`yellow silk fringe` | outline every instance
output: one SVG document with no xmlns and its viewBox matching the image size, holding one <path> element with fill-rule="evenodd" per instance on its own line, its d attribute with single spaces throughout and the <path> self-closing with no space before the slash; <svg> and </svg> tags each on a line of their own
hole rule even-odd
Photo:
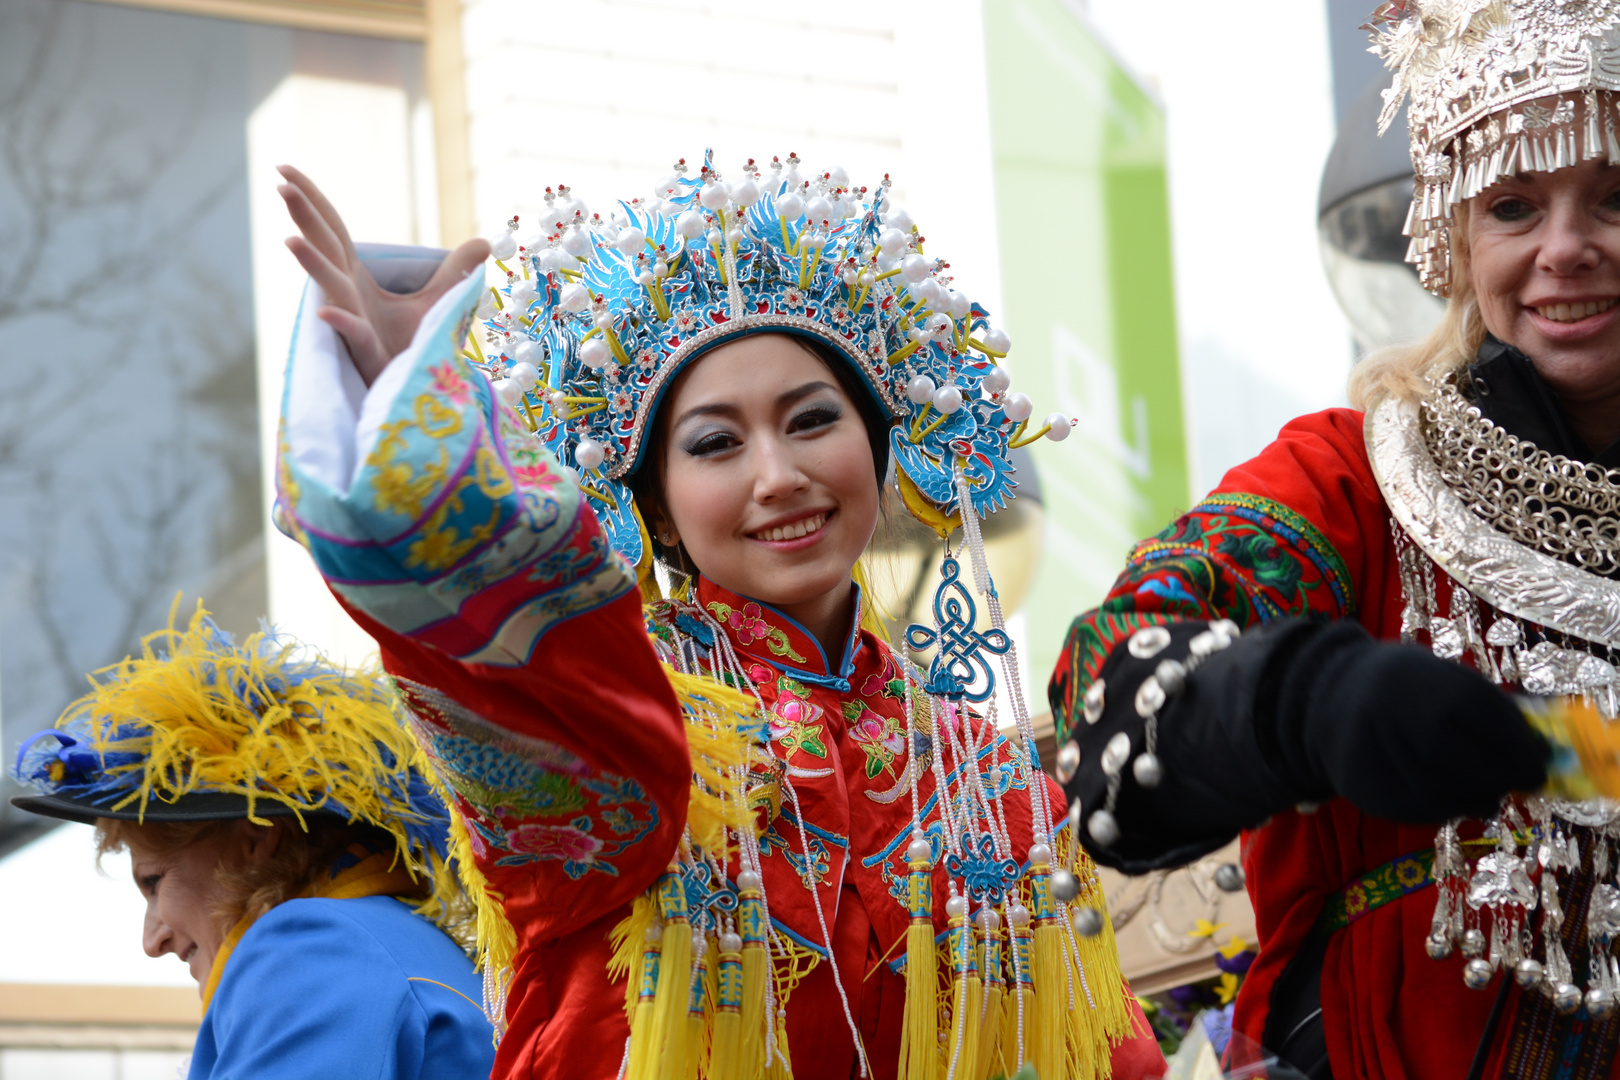
<svg viewBox="0 0 1620 1080">
<path fill-rule="evenodd" d="M 713 1021 L 718 1019 L 716 1013 L 717 991 L 717 944 L 712 937 L 708 940 L 703 965 L 698 974 L 702 1006 L 699 1012 L 688 1012 L 687 1018 L 685 1074 L 686 1080 L 698 1080 L 708 1064 Z"/>
<path fill-rule="evenodd" d="M 1072 941 L 1086 979 L 1083 985 L 1076 976 L 1076 1015 L 1072 1016 L 1069 1049 L 1069 1074 L 1089 1080 L 1109 1080 L 1112 1074 L 1111 1049 L 1132 1034 L 1132 1017 L 1118 960 L 1117 943 L 1101 885 L 1090 857 L 1064 832 L 1053 845 L 1055 860 L 1067 863 L 1081 887 L 1079 896 L 1070 907 L 1071 914 L 1083 907 L 1094 907 L 1101 917 L 1102 932 L 1090 939 L 1074 933 Z M 1089 989 L 1090 1005 L 1085 999 Z"/>
<path fill-rule="evenodd" d="M 476 863 L 465 823 L 453 803 L 447 800 L 446 805 L 451 807 L 450 847 L 459 881 L 474 909 L 476 968 L 484 974 L 486 990 L 484 1006 L 491 1013 L 488 1017 L 495 1029 L 496 1043 L 506 1031 L 504 1011 L 506 996 L 511 984 L 517 948 L 516 934 L 502 907 L 502 895 L 491 888 Z"/>
<path fill-rule="evenodd" d="M 908 924 L 906 936 L 905 999 L 899 1069 L 900 1080 L 936 1080 L 939 1059 L 937 1033 L 939 1010 L 939 988 L 934 930 L 932 921 L 914 920 Z"/>
<path fill-rule="evenodd" d="M 709 1080 L 739 1080 L 743 1072 L 742 1053 L 742 1018 L 741 1007 L 721 1010 L 717 993 L 713 1009 L 714 1020 L 708 1072 Z M 737 963 L 740 969 L 742 956 L 740 951 L 733 954 L 722 954 L 719 959 L 724 962 L 729 955 L 732 962 Z"/>
<path fill-rule="evenodd" d="M 1003 1028 L 1000 1046 L 1003 1065 L 1003 1075 L 1014 1076 L 1019 1069 L 1020 1003 L 1022 998 L 1023 1046 L 1023 1061 L 1029 1062 L 1029 1033 L 1035 1021 L 1034 996 L 1031 989 L 1013 987 L 1005 994 L 1003 1000 Z"/>
<path fill-rule="evenodd" d="M 1068 998 L 1070 975 L 1061 928 L 1053 921 L 1033 928 L 1033 955 L 1035 1006 L 1033 1021 L 1026 1014 L 1025 1029 L 1028 1057 L 1040 1077 L 1068 1076 L 1063 1070 L 1066 1056 Z"/>
<path fill-rule="evenodd" d="M 686 734 L 694 779 L 687 815 L 687 825 L 693 844 L 718 857 L 725 851 L 727 832 L 752 829 L 752 817 L 746 805 L 729 796 L 734 782 L 730 771 L 747 766 L 752 745 L 752 733 L 759 723 L 753 715 L 758 705 L 752 697 L 707 678 L 680 673 L 666 664 L 664 670 L 686 716 Z"/>
<path fill-rule="evenodd" d="M 714 1023 L 713 1039 L 709 1070 L 707 1074 L 710 1080 L 736 1080 L 741 1075 L 740 1044 L 741 1027 L 739 1014 L 730 1011 L 717 1014 Z"/>
<path fill-rule="evenodd" d="M 1001 982 L 989 982 L 984 988 L 977 1060 L 972 1075 L 974 1080 L 991 1080 L 994 1076 L 1012 1075 L 1013 1071 L 1004 1067 L 1001 1061 L 1000 1049 L 1003 1024 L 1003 1005 L 1004 991 Z"/>
<path fill-rule="evenodd" d="M 755 944 L 745 944 L 742 955 L 743 973 L 743 1001 L 740 1024 L 740 1057 L 738 1077 L 742 1080 L 761 1080 L 765 1070 L 766 990 L 771 968 L 768 948 Z"/>
<path fill-rule="evenodd" d="M 722 852 L 726 830 L 753 826 L 747 811 L 721 795 L 730 782 L 726 770 L 746 765 L 750 753 L 755 702 L 737 691 L 713 681 L 677 672 L 665 665 L 665 671 L 683 711 L 694 777 L 687 820 L 694 841 L 709 851 Z M 492 891 L 474 861 L 464 824 L 452 813 L 452 849 L 460 882 L 475 911 L 477 963 L 497 989 L 496 1000 L 502 1003 L 510 986 L 517 938 L 501 907 L 499 894 Z M 636 1007 L 639 974 L 644 930 L 657 916 L 657 904 L 649 894 L 637 899 L 630 915 L 611 932 L 614 951 L 609 967 L 610 978 L 626 978 L 626 1012 L 633 1018 Z M 665 950 L 660 963 L 661 983 L 672 956 Z M 690 939 L 685 942 L 685 965 L 690 959 Z M 504 1018 L 490 1018 L 504 1032 Z M 686 1000 L 683 995 L 680 1012 L 684 1015 Z"/>
<path fill-rule="evenodd" d="M 627 1019 L 634 1013 L 639 993 L 638 980 L 630 976 L 639 974 L 647 929 L 657 921 L 658 913 L 656 898 L 652 893 L 644 893 L 633 901 L 630 913 L 610 930 L 609 939 L 613 951 L 606 969 L 611 982 L 626 978 L 625 1005 Z"/>
<path fill-rule="evenodd" d="M 775 1022 L 775 1053 L 768 1064 L 765 1075 L 767 1080 L 793 1080 L 791 1061 L 791 1054 L 788 1041 L 785 1020 L 778 1018 Z"/>
<path fill-rule="evenodd" d="M 686 1061 L 687 1014 L 691 973 L 691 927 L 683 917 L 664 923 L 658 986 L 650 1021 L 654 1039 L 655 1075 L 661 1080 L 683 1080 Z"/>
<path fill-rule="evenodd" d="M 1094 938 L 1069 937 L 1061 921 L 1033 928 L 1032 971 L 1038 990 L 1016 990 L 1011 961 L 1012 937 L 1003 930 L 1003 979 L 986 982 L 976 973 L 963 982 L 950 981 L 944 998 L 938 981 L 939 959 L 930 922 L 907 927 L 907 995 L 899 1067 L 899 1080 L 986 1080 L 1018 1071 L 1018 998 L 1023 997 L 1024 1059 L 1039 1071 L 1043 1054 L 1049 1075 L 1082 1080 L 1110 1080 L 1112 1047 L 1130 1034 L 1130 1015 L 1114 952 L 1111 929 L 1105 920 L 1105 931 Z M 744 947 L 742 1013 L 718 1013 L 718 942 L 711 937 L 700 974 L 705 984 L 705 1012 L 700 1019 L 688 1013 L 691 965 L 689 924 L 678 919 L 666 924 L 660 944 L 676 953 L 673 964 L 660 965 L 658 1003 L 651 1006 L 636 999 L 647 928 L 657 926 L 657 901 L 648 894 L 635 901 L 630 914 L 613 929 L 610 978 L 627 978 L 626 1007 L 633 1031 L 626 1080 L 790 1080 L 792 1073 L 779 1056 L 764 1068 L 765 987 L 773 969 L 766 948 Z M 1101 890 L 1089 868 L 1081 865 L 1082 893 L 1074 906 L 1101 903 Z M 779 1008 L 798 980 L 777 970 Z M 773 1018 L 779 1055 L 788 1055 L 785 1029 Z M 1077 949 L 1084 979 L 1074 963 Z"/>
<path fill-rule="evenodd" d="M 1089 939 L 1070 934 L 1061 919 L 1032 927 L 1031 972 L 1034 989 L 1015 987 L 1010 930 L 1003 928 L 1001 979 L 985 981 L 982 949 L 980 970 L 961 985 L 941 965 L 931 920 L 907 927 L 905 1000 L 899 1080 L 986 1080 L 1018 1071 L 1020 1006 L 1023 1010 L 1023 1059 L 1043 1076 L 1079 1080 L 1110 1080 L 1112 1047 L 1131 1034 L 1131 1019 L 1102 893 L 1090 860 L 1061 834 L 1053 839 L 1055 865 L 1070 865 L 1083 890 L 1065 916 L 1085 904 L 1104 912 L 1104 933 Z M 777 981 L 776 1008 L 782 1009 L 797 979 L 774 964 L 768 949 L 746 945 L 742 952 L 743 1003 L 739 1013 L 718 1014 L 718 941 L 710 938 L 700 976 L 706 983 L 704 1015 L 690 1014 L 691 930 L 684 920 L 664 924 L 656 1001 L 651 1005 L 637 999 L 646 929 L 658 923 L 657 897 L 649 891 L 614 930 L 610 978 L 626 978 L 625 1007 L 633 1029 L 626 1080 L 792 1080 L 787 1034 L 779 1016 L 766 1016 L 767 979 Z M 734 805 L 732 770 L 748 766 L 755 726 L 754 700 L 728 687 L 665 668 L 684 712 L 694 778 L 689 819 L 693 843 L 718 856 L 728 832 L 754 826 L 747 808 Z M 776 1055 L 765 1061 L 767 1025 L 774 1027 Z M 966 1004 L 954 1015 L 962 994 Z"/>
<path fill-rule="evenodd" d="M 656 1072 L 653 1021 L 653 1000 L 641 996 L 642 983 L 648 979 L 647 965 L 661 961 L 661 932 L 655 942 L 649 941 L 650 933 L 656 926 L 657 906 L 652 894 L 645 894 L 634 901 L 631 913 L 609 933 L 613 952 L 606 970 L 610 979 L 626 978 L 626 1013 L 631 1033 L 625 1073 L 626 1080 L 652 1080 Z M 656 985 L 658 975 L 655 971 L 650 980 Z"/>
<path fill-rule="evenodd" d="M 654 1074 L 653 1050 L 651 1037 L 653 1002 L 638 1002 L 631 1018 L 631 1043 L 625 1080 L 649 1080 Z"/>
<path fill-rule="evenodd" d="M 976 1070 L 979 1054 L 981 1016 L 984 1004 L 984 983 L 977 974 L 970 974 L 965 981 L 965 992 L 958 987 L 952 1001 L 953 1010 L 961 1005 L 961 1015 L 952 1017 L 952 1029 L 946 1051 L 948 1063 L 945 1074 L 948 1080 L 972 1080 Z"/>
</svg>

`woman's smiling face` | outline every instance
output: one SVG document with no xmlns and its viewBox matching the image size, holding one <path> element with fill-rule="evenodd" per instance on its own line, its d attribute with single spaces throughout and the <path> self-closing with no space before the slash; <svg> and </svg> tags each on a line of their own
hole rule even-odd
<svg viewBox="0 0 1620 1080">
<path fill-rule="evenodd" d="M 147 905 L 143 931 L 143 951 L 155 958 L 172 953 L 187 965 L 200 990 L 205 987 L 228 928 L 221 926 L 218 911 L 227 894 L 221 879 L 222 873 L 260 866 L 276 852 L 285 826 L 281 821 L 261 826 L 241 818 L 178 846 L 143 842 L 140 826 L 127 830 L 123 842 L 130 854 L 132 876 Z"/>
<path fill-rule="evenodd" d="M 663 407 L 663 459 L 649 464 L 662 469 L 663 507 L 655 508 L 649 523 L 665 547 L 680 543 L 700 574 L 726 589 L 779 607 L 819 634 L 815 624 L 847 609 L 851 569 L 873 535 L 878 515 L 879 494 L 871 445 L 859 410 L 822 358 L 794 337 L 773 333 L 746 337 L 715 349 L 690 366 L 676 381 Z"/>
<path fill-rule="evenodd" d="M 1470 201 L 1467 225 L 1467 272 L 1487 330 L 1530 357 L 1540 375 L 1557 391 L 1581 434 L 1599 451 L 1613 436 L 1616 401 L 1620 401 L 1620 168 L 1598 158 L 1549 173 L 1528 173 L 1501 181 Z"/>
<path fill-rule="evenodd" d="M 224 935 L 212 910 L 219 899 L 218 870 L 232 834 L 227 831 L 191 846 L 164 854 L 142 845 L 132 837 L 128 844 L 133 878 L 147 904 L 143 936 L 144 952 L 155 958 L 171 952 L 187 965 L 199 988 L 206 983 Z"/>
</svg>

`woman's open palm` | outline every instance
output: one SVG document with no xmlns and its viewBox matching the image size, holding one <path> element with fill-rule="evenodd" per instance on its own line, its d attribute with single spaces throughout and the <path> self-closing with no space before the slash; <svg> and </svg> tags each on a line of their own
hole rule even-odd
<svg viewBox="0 0 1620 1080">
<path fill-rule="evenodd" d="M 444 293 L 481 265 L 491 251 L 484 239 L 468 240 L 446 257 L 423 288 L 408 294 L 391 293 L 379 287 L 359 258 L 344 223 L 334 207 L 309 178 L 293 166 L 279 166 L 278 170 L 287 182 L 278 188 L 301 235 L 287 238 L 286 245 L 325 294 L 326 304 L 315 313 L 342 337 L 363 380 L 369 387 L 391 360 L 408 346 L 423 316 Z"/>
</svg>

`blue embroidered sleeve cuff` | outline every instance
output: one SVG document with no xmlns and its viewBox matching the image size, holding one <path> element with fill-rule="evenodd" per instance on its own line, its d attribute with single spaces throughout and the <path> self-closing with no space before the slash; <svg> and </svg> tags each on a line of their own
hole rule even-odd
<svg viewBox="0 0 1620 1080">
<path fill-rule="evenodd" d="M 295 329 L 283 402 L 277 480 L 277 524 L 310 551 L 327 582 L 344 601 L 400 633 L 472 662 L 523 664 L 544 632 L 572 615 L 595 608 L 634 587 L 634 571 L 609 549 L 578 485 L 461 353 L 484 283 L 476 273 L 449 291 L 424 318 L 414 340 L 355 405 L 352 367 L 337 336 L 313 314 L 324 299 L 311 283 Z"/>
</svg>

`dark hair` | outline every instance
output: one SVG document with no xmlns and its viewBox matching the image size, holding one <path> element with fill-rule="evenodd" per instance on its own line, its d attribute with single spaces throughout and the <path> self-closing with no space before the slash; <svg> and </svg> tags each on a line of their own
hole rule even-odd
<svg viewBox="0 0 1620 1080">
<path fill-rule="evenodd" d="M 845 394 L 854 404 L 866 430 L 874 465 L 876 482 L 881 495 L 887 474 L 889 461 L 889 431 L 892 423 L 848 358 L 830 345 L 809 337 L 784 331 L 776 331 L 812 354 L 827 367 Z M 639 468 L 627 477 L 627 483 L 644 518 L 654 508 L 666 508 L 663 484 L 663 471 L 669 438 L 665 414 L 660 409 L 650 418 L 645 447 Z M 667 552 L 653 535 L 653 555 L 685 573 L 691 573 L 683 551 Z M 701 354 L 685 364 L 688 371 L 702 358 Z"/>
</svg>

